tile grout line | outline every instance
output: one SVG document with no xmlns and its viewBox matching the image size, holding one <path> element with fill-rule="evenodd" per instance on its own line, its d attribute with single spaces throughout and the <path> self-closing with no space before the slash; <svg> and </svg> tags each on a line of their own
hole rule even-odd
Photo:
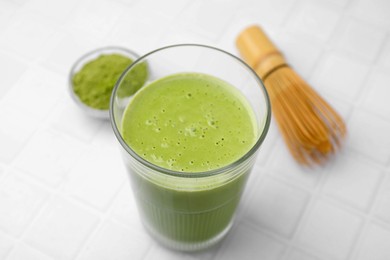
<svg viewBox="0 0 390 260">
<path fill-rule="evenodd" d="M 107 220 L 111 220 L 113 219 L 109 217 L 113 209 L 114 205 L 115 204 L 111 202 L 108 208 L 102 213 L 100 222 L 91 233 L 86 240 L 86 241 L 74 258 L 74 260 L 80 260 L 83 255 L 85 251 L 87 246 L 100 230 Z M 116 199 L 121 190 L 127 183 L 124 181 L 120 186 L 113 197 L 113 201 Z M 122 222 L 117 222 L 120 223 Z"/>
<path fill-rule="evenodd" d="M 38 251 L 53 258 L 54 256 L 48 254 L 28 241 L 25 240 L 26 236 L 28 232 L 43 214 L 44 211 L 49 208 L 50 204 L 54 201 L 59 198 L 65 201 L 75 205 L 85 211 L 96 216 L 98 221 L 98 222 L 95 228 L 99 226 L 102 221 L 102 217 L 100 216 L 99 212 L 96 212 L 92 213 L 93 210 L 80 202 L 72 198 L 67 196 L 63 196 L 59 191 L 55 191 L 49 195 L 49 197 L 44 204 L 38 211 L 30 223 L 26 227 L 19 239 L 19 242 L 22 242 L 28 245 Z M 90 235 L 90 233 L 84 240 L 81 244 L 85 245 Z M 77 250 L 75 256 L 76 256 L 78 252 L 81 249 Z"/>
<path fill-rule="evenodd" d="M 334 199 L 322 191 L 325 181 L 329 178 L 326 171 L 321 173 L 323 174 L 316 188 L 312 193 L 311 198 L 301 219 L 291 239 L 290 240 L 288 253 L 291 253 L 292 248 L 298 246 L 302 251 L 307 251 L 305 247 L 298 242 L 298 235 L 304 227 L 305 220 L 312 210 L 314 204 L 318 203 L 318 200 L 322 199 L 330 203 L 336 207 L 342 209 L 351 214 L 360 218 L 362 222 L 359 228 L 358 235 L 355 237 L 350 249 L 349 248 L 348 254 L 346 259 L 350 259 L 352 254 L 354 253 L 358 243 L 363 235 L 365 230 L 364 227 L 370 223 L 372 219 L 376 219 L 372 215 L 375 207 L 373 206 L 363 211 L 344 203 L 338 199 Z M 315 249 L 311 248 L 312 249 L 308 251 L 312 253 L 318 252 L 317 253 L 316 255 L 325 255 L 322 253 Z M 372 201 L 375 202 L 375 198 L 380 195 L 378 190 L 373 196 Z M 286 254 L 284 259 L 287 260 L 288 258 L 288 254 Z M 387 177 L 382 174 L 382 180 Z M 385 184 L 380 184 L 381 187 Z M 326 256 L 332 258 L 332 256 Z"/>
<path fill-rule="evenodd" d="M 299 227 L 304 222 L 303 220 L 308 213 L 307 212 L 312 206 L 314 199 L 314 194 L 320 193 L 319 188 L 321 182 L 325 175 L 323 169 L 320 173 L 321 175 L 314 188 L 310 188 L 304 185 L 299 184 L 289 180 L 283 177 L 280 177 L 277 175 L 266 172 L 264 177 L 266 177 L 285 184 L 303 192 L 310 195 L 306 204 L 306 206 L 302 213 L 296 226 L 290 237 L 283 237 L 283 236 L 265 228 L 259 227 L 263 230 L 267 231 L 267 233 L 277 237 L 285 242 L 286 248 L 285 253 L 282 259 L 287 259 L 291 251 L 294 246 L 292 244 L 297 240 L 296 235 L 298 233 Z M 268 157 L 270 157 L 268 161 L 267 168 L 270 169 L 272 168 L 272 159 L 277 153 L 277 149 L 274 149 L 272 154 Z M 283 143 L 283 140 L 281 140 L 280 143 Z"/>
<path fill-rule="evenodd" d="M 20 148 L 13 157 L 8 163 L 8 165 L 14 169 L 23 170 L 19 168 L 20 167 L 16 164 L 17 160 L 17 159 L 24 150 L 28 144 L 31 140 L 33 136 L 34 136 L 41 131 L 48 128 L 46 125 L 46 120 L 47 122 L 50 114 L 50 113 L 47 115 L 42 119 L 43 123 L 32 131 L 31 132 L 26 139 L 26 141 L 22 144 Z M 36 116 L 31 114 L 30 116 L 34 117 Z"/>
<path fill-rule="evenodd" d="M 290 242 L 288 248 L 285 255 L 283 259 L 288 260 L 288 257 L 291 252 L 293 248 L 297 247 L 300 249 L 306 249 L 306 247 L 300 243 L 299 242 L 299 238 L 298 236 L 302 229 L 304 228 L 308 218 L 312 211 L 314 206 L 318 201 L 320 197 L 322 189 L 322 185 L 323 186 L 326 179 L 326 171 L 325 173 L 322 169 L 320 178 L 317 183 L 315 188 L 311 191 L 311 195 L 296 227 L 289 241 Z M 316 253 L 318 251 L 314 249 L 312 249 L 312 250 L 308 252 Z M 317 255 L 322 255 L 320 254 L 314 254 Z M 332 259 L 333 257 L 329 258 Z"/>
<path fill-rule="evenodd" d="M 292 5 L 291 3 L 291 5 L 290 9 L 280 23 L 280 25 L 278 27 L 284 28 L 287 26 L 288 22 L 291 18 L 295 12 L 295 11 L 301 3 L 304 0 L 294 0 Z"/>
<path fill-rule="evenodd" d="M 90 145 L 92 141 L 88 142 L 74 135 L 72 135 L 67 132 L 62 131 L 56 127 L 50 125 L 50 119 L 54 111 L 51 112 L 42 121 L 45 123 L 33 130 L 29 137 L 23 145 L 23 147 L 7 166 L 10 169 L 20 172 L 23 176 L 23 178 L 29 180 L 27 181 L 41 188 L 47 192 L 47 196 L 28 223 L 21 234 L 16 237 L 12 236 L 17 244 L 23 243 L 43 254 L 51 257 L 38 248 L 26 241 L 25 240 L 25 236 L 42 214 L 56 198 L 61 198 L 76 205 L 84 210 L 86 210 L 99 218 L 99 222 L 95 228 L 95 230 L 88 235 L 80 249 L 78 251 L 85 248 L 93 233 L 96 233 L 98 229 L 104 222 L 102 221 L 108 217 L 104 213 L 102 219 L 102 211 L 77 198 L 64 193 L 62 188 L 64 184 L 64 181 L 71 170 L 70 168 L 62 177 L 61 181 L 58 185 L 52 186 L 44 181 L 31 175 L 23 169 L 19 168 L 17 164 L 16 165 L 18 155 L 22 152 L 28 143 L 34 135 L 45 129 L 50 129 L 56 133 L 72 138 L 76 138 L 84 146 Z M 114 200 L 123 185 L 122 183 L 113 197 Z M 4 174 L 1 179 L 6 177 L 9 174 Z M 81 252 L 76 252 L 75 259 L 79 254 Z M 108 207 L 112 208 L 112 203 L 110 203 Z M 76 164 L 78 160 L 74 162 Z M 85 146 L 84 150 L 85 153 Z"/>
<path fill-rule="evenodd" d="M 72 196 L 68 196 L 62 192 L 61 187 L 63 186 L 63 182 L 54 187 L 51 186 L 41 180 L 31 176 L 23 170 L 17 168 L 17 171 L 20 171 L 24 178 L 29 182 L 41 188 L 47 192 L 47 196 L 42 203 L 39 209 L 37 209 L 33 217 L 26 226 L 21 234 L 14 238 L 17 243 L 24 243 L 45 255 L 52 257 L 51 255 L 48 255 L 40 249 L 36 247 L 32 244 L 25 240 L 26 236 L 28 232 L 42 215 L 45 210 L 49 207 L 50 203 L 54 201 L 58 198 L 60 198 L 75 205 L 80 208 L 96 216 L 99 220 L 99 222 L 102 222 L 102 212 L 90 205 Z M 85 244 L 89 237 L 88 235 L 84 242 Z"/>
<path fill-rule="evenodd" d="M 4 260 L 10 259 L 8 258 L 13 254 L 11 253 L 17 249 L 15 249 L 16 247 L 16 243 L 18 242 L 17 239 L 16 239 L 8 234 L 9 233 L 4 232 L 1 230 L 0 234 L 8 239 L 12 242 L 12 245 L 8 251 L 5 255 L 5 259 Z"/>
<path fill-rule="evenodd" d="M 363 244 L 365 236 L 370 225 L 378 219 L 375 215 L 374 216 L 376 207 L 379 203 L 378 197 L 380 196 L 381 192 L 384 188 L 386 181 L 390 181 L 390 175 L 389 177 L 387 172 L 383 172 L 382 181 L 379 186 L 371 204 L 371 206 L 367 212 L 366 216 L 362 225 L 360 233 L 356 238 L 356 242 L 349 255 L 348 259 L 352 260 L 353 259 L 357 259 L 359 253 L 360 253 L 361 249 L 361 245 Z M 390 232 L 390 223 L 389 222 L 387 228 Z"/>
</svg>

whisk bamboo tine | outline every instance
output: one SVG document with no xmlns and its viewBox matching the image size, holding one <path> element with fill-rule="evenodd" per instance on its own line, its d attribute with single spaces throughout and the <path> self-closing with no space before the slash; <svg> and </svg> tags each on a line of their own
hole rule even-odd
<svg viewBox="0 0 390 260">
<path fill-rule="evenodd" d="M 324 119 L 330 126 L 329 128 L 332 141 L 334 141 L 336 147 L 342 146 L 341 145 L 341 141 L 339 137 L 339 136 L 344 137 L 346 133 L 346 129 L 344 124 L 341 118 L 321 97 L 317 96 L 316 97 L 317 107 L 319 110 L 319 114 L 321 114 L 324 118 Z"/>
<path fill-rule="evenodd" d="M 345 134 L 346 132 L 346 130 L 345 125 L 342 119 L 339 115 L 320 95 L 306 83 L 302 80 L 302 81 L 304 84 L 302 88 L 302 91 L 306 92 L 308 96 L 310 96 L 312 100 L 315 100 L 317 104 L 319 104 L 327 109 L 325 109 L 325 110 L 331 113 L 332 117 L 339 123 L 338 126 L 342 128 L 344 131 Z"/>
<path fill-rule="evenodd" d="M 302 153 L 302 149 L 301 149 L 292 141 L 292 142 L 288 140 L 295 140 L 294 139 L 291 135 L 294 133 L 290 131 L 287 130 L 285 125 L 279 125 L 279 127 L 281 130 L 282 136 L 286 143 L 290 151 L 293 156 L 299 163 L 304 164 L 308 164 L 307 160 L 305 158 L 304 154 Z"/>
<path fill-rule="evenodd" d="M 287 100 L 292 97 L 286 97 L 285 95 L 281 95 L 278 99 L 282 99 L 284 104 L 288 111 L 293 111 L 294 108 L 291 106 L 295 106 L 296 113 L 290 113 L 294 122 L 297 126 L 296 132 L 301 132 L 301 138 L 303 143 L 310 141 L 313 137 L 317 137 L 318 141 L 326 139 L 326 131 L 325 126 L 322 121 L 317 123 L 323 124 L 320 129 L 316 124 L 317 122 L 313 122 L 310 118 L 312 112 L 308 106 L 302 102 L 300 106 L 296 106 Z M 292 94 L 296 100 L 300 101 L 301 97 L 299 96 L 295 96 L 296 93 L 292 93 Z"/>
<path fill-rule="evenodd" d="M 258 26 L 251 26 L 244 30 L 237 38 L 237 46 L 243 58 L 257 73 L 262 79 L 269 93 L 273 112 L 276 118 L 277 123 L 281 133 L 292 155 L 299 163 L 308 165 L 313 164 L 322 164 L 341 146 L 341 142 L 346 133 L 346 128 L 342 119 L 332 107 L 293 70 L 287 64 L 281 53 Z"/>
<path fill-rule="evenodd" d="M 328 117 L 329 121 L 330 122 L 335 124 L 333 125 L 340 129 L 343 134 L 347 133 L 346 132 L 345 124 L 344 124 L 342 119 L 341 118 L 329 104 L 314 91 L 311 87 L 306 84 L 304 84 L 303 88 L 302 86 L 302 91 L 305 91 L 310 98 L 310 99 L 315 100 L 315 103 L 319 105 L 317 107 L 319 110 L 320 108 L 323 115 Z"/>
<path fill-rule="evenodd" d="M 306 133 L 303 130 L 301 138 L 303 143 L 310 143 L 314 144 L 318 149 L 322 151 L 322 154 L 333 151 L 332 146 L 328 139 L 328 132 L 327 125 L 317 116 L 317 111 L 313 110 L 312 104 L 306 103 L 307 97 L 303 95 L 296 95 L 300 92 L 293 92 L 291 98 L 297 100 L 300 105 L 294 104 L 288 103 L 288 101 L 285 101 L 285 106 L 289 106 L 289 109 L 294 109 L 290 105 L 295 105 L 295 111 L 297 115 L 299 115 L 297 126 L 300 129 L 307 129 Z"/>
<path fill-rule="evenodd" d="M 303 154 L 307 154 L 311 151 L 312 151 L 314 147 L 306 147 L 301 143 L 303 142 L 299 142 L 299 137 L 295 136 L 298 134 L 294 131 L 289 131 L 293 125 L 290 124 L 292 123 L 285 118 L 288 117 L 288 113 L 284 113 L 283 109 L 275 111 L 275 116 L 280 120 L 276 120 L 279 126 L 282 130 L 282 134 L 292 154 L 297 161 L 303 164 L 309 164 L 307 157 Z M 280 122 L 284 122 L 287 124 L 280 124 Z"/>
</svg>

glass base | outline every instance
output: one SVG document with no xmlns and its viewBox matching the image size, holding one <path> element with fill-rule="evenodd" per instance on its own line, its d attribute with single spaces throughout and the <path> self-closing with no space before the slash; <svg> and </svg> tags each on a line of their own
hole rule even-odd
<svg viewBox="0 0 390 260">
<path fill-rule="evenodd" d="M 194 252 L 204 250 L 209 248 L 217 244 L 224 239 L 232 227 L 234 221 L 232 220 L 227 226 L 227 227 L 218 234 L 212 238 L 208 240 L 199 242 L 183 242 L 170 239 L 163 236 L 154 230 L 149 226 L 145 223 L 143 223 L 145 228 L 150 235 L 159 243 L 165 247 L 175 250 L 179 251 L 188 252 Z"/>
</svg>

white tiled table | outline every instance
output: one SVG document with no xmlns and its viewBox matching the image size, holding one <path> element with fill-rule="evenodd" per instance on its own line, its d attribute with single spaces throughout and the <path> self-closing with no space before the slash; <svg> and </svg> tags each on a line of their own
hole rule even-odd
<svg viewBox="0 0 390 260">
<path fill-rule="evenodd" d="M 390 255 L 390 2 L 385 0 L 242 0 L 238 1 L 140 0 L 70 0 L 64 1 L 42 0 L 0 0 L 0 260 L 99 259 L 182 259 L 343 260 L 389 260 Z M 238 213 L 236 224 L 226 239 L 216 248 L 197 254 L 186 254 L 169 251 L 155 243 L 145 232 L 141 226 L 123 165 L 109 123 L 85 117 L 72 102 L 67 93 L 67 76 L 72 63 L 82 54 L 97 47 L 112 45 L 124 46 L 142 54 L 164 45 L 187 42 L 210 44 L 236 54 L 234 40 L 239 31 L 252 23 L 261 24 L 285 54 L 290 62 L 343 116 L 348 124 L 349 136 L 343 152 L 323 168 L 303 169 L 291 159 L 274 124 L 261 151 Z"/>
</svg>

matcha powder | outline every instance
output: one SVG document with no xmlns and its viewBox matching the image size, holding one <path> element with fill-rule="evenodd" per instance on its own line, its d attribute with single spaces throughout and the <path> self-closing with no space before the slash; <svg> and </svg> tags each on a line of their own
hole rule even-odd
<svg viewBox="0 0 390 260">
<path fill-rule="evenodd" d="M 133 61 L 129 58 L 119 54 L 105 54 L 85 64 L 72 78 L 73 88 L 75 93 L 83 103 L 92 108 L 103 110 L 108 110 L 112 91 L 118 79 L 124 71 Z M 146 80 L 147 76 L 147 71 L 146 64 L 139 64 L 143 66 L 136 66 L 129 74 L 131 80 L 132 88 L 138 90 Z"/>
</svg>

